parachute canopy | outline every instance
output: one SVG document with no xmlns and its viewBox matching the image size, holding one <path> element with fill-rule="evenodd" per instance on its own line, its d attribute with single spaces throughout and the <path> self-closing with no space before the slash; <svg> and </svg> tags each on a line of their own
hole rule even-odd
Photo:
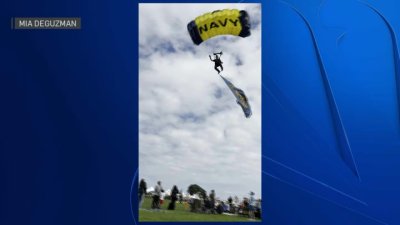
<svg viewBox="0 0 400 225">
<path fill-rule="evenodd" d="M 247 12 L 243 10 L 231 9 L 226 9 L 222 10 L 217 10 L 212 12 L 206 13 L 196 18 L 190 22 L 187 26 L 190 35 L 193 42 L 197 45 L 215 36 L 220 35 L 233 35 L 243 37 L 247 37 L 251 35 L 250 28 L 250 23 L 249 16 Z"/>
</svg>

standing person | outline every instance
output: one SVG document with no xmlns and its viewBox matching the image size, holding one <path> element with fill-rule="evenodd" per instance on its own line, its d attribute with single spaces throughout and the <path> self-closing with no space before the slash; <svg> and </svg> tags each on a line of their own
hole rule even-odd
<svg viewBox="0 0 400 225">
<path fill-rule="evenodd" d="M 249 199 L 246 197 L 244 197 L 241 205 L 242 210 L 242 214 L 245 215 L 247 215 L 248 217 L 249 213 Z"/>
<path fill-rule="evenodd" d="M 255 218 L 254 213 L 255 207 L 255 203 L 254 192 L 251 191 L 250 194 L 249 202 L 248 206 L 249 210 L 248 212 L 249 214 L 249 218 L 252 220 L 256 219 Z"/>
<path fill-rule="evenodd" d="M 215 66 L 214 64 L 214 68 L 218 73 L 219 74 L 222 70 L 223 72 L 223 65 L 222 67 L 223 62 L 221 61 L 220 56 L 222 56 L 222 51 L 219 53 L 213 53 L 213 54 L 215 57 L 213 60 L 209 54 L 209 56 L 210 60 L 214 62 Z M 220 67 L 221 69 L 221 71 L 217 68 Z"/>
<path fill-rule="evenodd" d="M 154 193 L 153 196 L 152 209 L 160 209 L 160 198 L 163 191 L 163 189 L 161 185 L 161 181 L 158 181 L 156 186 L 155 187 Z"/>
<path fill-rule="evenodd" d="M 211 192 L 209 196 L 211 213 L 213 213 L 214 215 L 215 210 L 214 212 L 215 208 L 215 191 L 213 190 L 211 190 Z"/>
<path fill-rule="evenodd" d="M 176 185 L 174 185 L 171 192 L 171 201 L 168 207 L 168 210 L 175 210 L 175 202 L 177 201 L 178 197 L 179 190 L 178 189 Z"/>
<path fill-rule="evenodd" d="M 230 213 L 234 213 L 233 200 L 231 196 L 229 196 L 228 201 L 229 207 L 229 211 Z"/>
<path fill-rule="evenodd" d="M 141 179 L 139 186 L 138 195 L 139 193 L 139 208 L 141 208 L 144 200 L 145 195 L 147 192 L 146 193 L 147 188 L 147 185 L 144 179 Z"/>
</svg>

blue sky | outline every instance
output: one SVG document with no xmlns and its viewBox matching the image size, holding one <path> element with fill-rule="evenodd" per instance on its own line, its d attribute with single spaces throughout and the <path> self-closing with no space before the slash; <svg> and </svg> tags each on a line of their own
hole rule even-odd
<svg viewBox="0 0 400 225">
<path fill-rule="evenodd" d="M 250 191 L 254 191 L 257 197 L 261 197 L 261 26 L 261 4 L 139 4 L 139 177 L 146 179 L 148 186 L 154 186 L 157 180 L 161 180 L 165 189 L 170 189 L 174 184 L 185 191 L 190 184 L 198 184 L 208 191 L 215 189 L 217 196 L 224 199 L 236 195 L 240 197 L 247 196 Z M 198 46 L 193 44 L 186 28 L 187 23 L 203 13 L 226 8 L 244 9 L 248 11 L 252 25 L 252 36 L 245 38 L 226 36 L 213 38 Z M 224 68 L 223 75 L 246 93 L 253 111 L 253 116 L 247 120 L 229 89 L 213 68 L 213 63 L 209 60 L 208 55 L 220 51 L 224 52 L 222 59 Z"/>
</svg>

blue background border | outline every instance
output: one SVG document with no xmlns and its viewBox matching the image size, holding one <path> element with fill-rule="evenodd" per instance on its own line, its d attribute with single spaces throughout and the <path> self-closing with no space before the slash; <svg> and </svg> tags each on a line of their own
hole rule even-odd
<svg viewBox="0 0 400 225">
<path fill-rule="evenodd" d="M 137 202 L 135 190 L 130 200 L 132 182 L 137 166 L 138 70 L 137 66 L 138 48 L 138 3 L 133 1 L 101 2 L 92 0 L 60 2 L 42 0 L 33 2 L 27 1 L 0 2 L 0 45 L 1 49 L 0 84 L 0 224 L 134 224 L 130 201 Z M 396 0 L 375 1 L 365 4 L 359 1 L 331 0 L 315 1 L 289 0 L 285 3 L 278 1 L 265 1 L 262 6 L 263 46 L 263 206 L 263 222 L 270 224 L 400 224 L 399 212 L 400 188 L 399 175 L 400 159 L 398 86 L 399 64 L 397 38 L 400 22 L 398 15 L 400 4 Z M 61 16 L 82 17 L 82 31 L 18 31 L 10 29 L 10 18 L 20 16 Z M 135 203 L 132 212 L 138 212 Z"/>
</svg>

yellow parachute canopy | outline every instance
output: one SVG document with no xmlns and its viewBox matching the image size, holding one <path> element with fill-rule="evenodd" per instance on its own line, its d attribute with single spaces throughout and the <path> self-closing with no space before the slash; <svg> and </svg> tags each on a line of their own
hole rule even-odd
<svg viewBox="0 0 400 225">
<path fill-rule="evenodd" d="M 250 36 L 250 24 L 249 17 L 247 12 L 243 10 L 231 9 L 225 9 L 223 10 L 217 10 L 212 12 L 206 13 L 196 18 L 190 22 L 187 26 L 188 30 L 193 42 L 198 45 L 204 41 L 218 35 L 233 35 L 237 36 L 244 37 Z"/>
</svg>

